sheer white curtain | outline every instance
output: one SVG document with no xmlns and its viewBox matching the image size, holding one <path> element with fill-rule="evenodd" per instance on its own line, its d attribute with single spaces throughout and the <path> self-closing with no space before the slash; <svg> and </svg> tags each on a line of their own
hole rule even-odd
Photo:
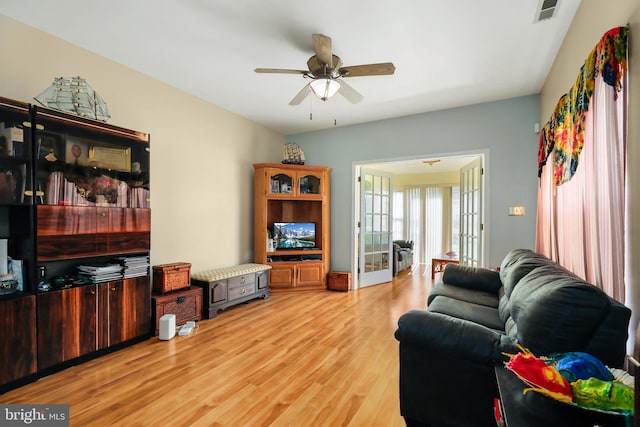
<svg viewBox="0 0 640 427">
<path fill-rule="evenodd" d="M 403 191 L 393 191 L 393 215 L 392 219 L 393 223 L 393 240 L 401 240 L 405 239 L 404 226 L 404 206 L 403 202 L 404 198 L 404 194 Z"/>
<path fill-rule="evenodd" d="M 452 248 L 452 224 L 452 188 L 448 186 L 422 186 L 409 187 L 404 190 L 404 212 L 405 234 L 406 238 L 414 241 L 414 258 L 418 263 L 429 264 L 433 258 Z"/>
<path fill-rule="evenodd" d="M 444 216 L 444 199 L 443 201 L 444 192 L 442 187 L 427 187 L 425 190 L 425 229 L 424 233 L 425 247 L 425 255 L 424 262 L 427 263 L 431 262 L 431 259 L 443 253 L 443 240 L 449 229 L 445 230 Z"/>
<path fill-rule="evenodd" d="M 596 284 L 616 300 L 624 302 L 625 205 L 625 155 L 626 149 L 625 132 L 626 92 L 621 90 L 616 101 L 614 94 L 615 88 L 605 83 L 599 76 L 595 81 L 593 93 L 585 123 L 583 148 L 575 175 L 564 184 L 556 186 L 553 181 L 554 167 L 550 160 L 542 170 L 538 195 L 537 251 L 550 257 L 591 283 Z"/>
<path fill-rule="evenodd" d="M 412 240 L 414 243 L 414 259 L 418 262 L 422 262 L 422 255 L 423 251 L 421 246 L 423 241 L 422 235 L 423 229 L 424 215 L 421 191 L 421 187 L 409 187 L 404 190 L 404 203 L 405 207 L 404 211 L 405 221 L 405 235 L 407 240 Z"/>
</svg>

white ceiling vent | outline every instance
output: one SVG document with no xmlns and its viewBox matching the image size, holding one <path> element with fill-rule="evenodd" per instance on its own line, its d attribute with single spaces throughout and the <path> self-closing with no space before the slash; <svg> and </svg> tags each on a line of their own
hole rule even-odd
<svg viewBox="0 0 640 427">
<path fill-rule="evenodd" d="M 557 7 L 559 0 L 539 0 L 538 5 L 536 9 L 536 14 L 534 22 L 538 22 L 544 20 L 552 18 Z"/>
</svg>

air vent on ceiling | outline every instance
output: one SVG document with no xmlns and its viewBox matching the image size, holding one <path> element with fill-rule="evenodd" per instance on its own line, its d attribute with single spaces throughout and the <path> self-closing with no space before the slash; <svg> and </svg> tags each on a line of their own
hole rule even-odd
<svg viewBox="0 0 640 427">
<path fill-rule="evenodd" d="M 544 20 L 552 18 L 556 9 L 559 0 L 539 0 L 538 5 L 536 9 L 536 14 L 534 22 L 538 22 Z"/>
</svg>

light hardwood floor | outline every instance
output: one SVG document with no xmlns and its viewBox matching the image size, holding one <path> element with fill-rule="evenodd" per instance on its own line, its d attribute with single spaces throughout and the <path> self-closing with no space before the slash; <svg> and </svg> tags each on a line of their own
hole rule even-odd
<svg viewBox="0 0 640 427">
<path fill-rule="evenodd" d="M 258 300 L 229 309 L 214 319 L 200 321 L 195 335 L 162 341 L 154 337 L 144 342 L 65 370 L 0 396 L 0 403 L 70 404 L 71 426 L 377 426 L 392 427 L 405 425 L 399 413 L 398 388 L 398 344 L 393 335 L 400 315 L 413 308 L 424 308 L 428 292 L 432 285 L 429 273 L 418 267 L 412 272 L 404 271 L 391 282 L 356 291 L 336 292 L 276 293 L 266 300 Z"/>
</svg>

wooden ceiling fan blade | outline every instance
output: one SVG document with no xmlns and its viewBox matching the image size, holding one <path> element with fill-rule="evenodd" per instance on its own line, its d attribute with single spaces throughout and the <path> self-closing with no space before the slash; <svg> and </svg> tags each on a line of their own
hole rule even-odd
<svg viewBox="0 0 640 427">
<path fill-rule="evenodd" d="M 331 38 L 322 34 L 312 34 L 314 50 L 320 62 L 324 65 L 332 66 L 332 45 Z"/>
<path fill-rule="evenodd" d="M 256 68 L 254 71 L 257 73 L 269 73 L 290 74 L 301 74 L 305 75 L 309 73 L 309 71 L 305 70 L 284 69 L 268 68 Z"/>
<path fill-rule="evenodd" d="M 356 90 L 341 79 L 337 80 L 340 85 L 340 89 L 337 91 L 349 101 L 354 104 L 358 103 L 363 100 L 364 96 Z"/>
<path fill-rule="evenodd" d="M 289 103 L 290 106 L 298 105 L 309 95 L 311 91 L 310 87 L 310 83 L 306 85 L 305 85 L 301 91 L 296 94 L 296 95 Z"/>
<path fill-rule="evenodd" d="M 344 77 L 373 76 L 371 75 L 390 75 L 394 74 L 395 70 L 394 64 L 390 62 L 385 63 L 369 64 L 362 65 L 341 67 L 339 70 L 340 75 Z"/>
</svg>

